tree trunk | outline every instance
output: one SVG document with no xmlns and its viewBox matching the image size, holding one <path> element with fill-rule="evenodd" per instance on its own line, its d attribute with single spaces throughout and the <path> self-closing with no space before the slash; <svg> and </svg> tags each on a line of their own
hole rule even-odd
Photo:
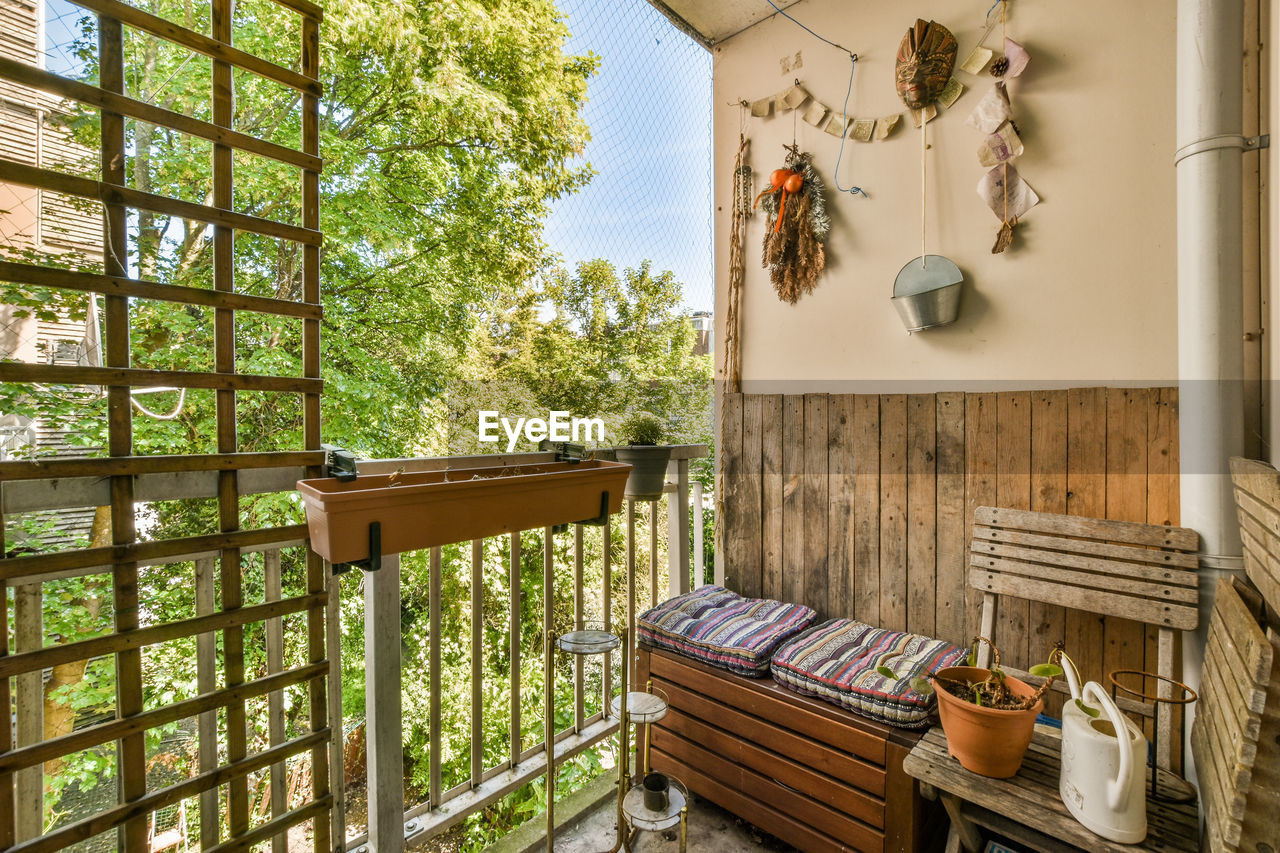
<svg viewBox="0 0 1280 853">
<path fill-rule="evenodd" d="M 84 678 L 88 661 L 83 660 L 54 666 L 51 677 L 44 687 L 44 717 L 43 721 L 44 737 L 46 741 L 69 733 L 74 729 L 75 709 L 71 704 L 55 694 L 60 687 L 78 685 Z M 111 543 L 110 507 L 102 506 L 96 509 L 92 526 L 90 547 L 108 547 Z M 100 592 L 103 576 L 98 576 L 97 582 L 90 585 L 95 593 L 81 602 L 89 612 L 91 619 L 96 619 L 100 612 L 102 599 Z M 59 772 L 65 764 L 64 759 L 53 759 L 45 763 L 44 772 L 50 776 Z"/>
</svg>

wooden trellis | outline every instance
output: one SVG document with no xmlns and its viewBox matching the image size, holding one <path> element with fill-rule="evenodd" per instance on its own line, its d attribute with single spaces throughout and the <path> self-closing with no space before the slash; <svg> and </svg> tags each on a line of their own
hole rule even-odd
<svg viewBox="0 0 1280 853">
<path fill-rule="evenodd" d="M 118 827 L 121 850 L 147 851 L 149 814 L 197 795 L 208 806 L 209 792 L 224 788 L 229 835 L 201 821 L 204 849 L 244 849 L 272 838 L 280 845 L 288 828 L 311 820 L 315 851 L 341 849 L 343 838 L 333 832 L 334 792 L 330 790 L 331 703 L 326 642 L 327 569 L 315 553 L 306 552 L 306 594 L 280 598 L 278 549 L 304 539 L 304 525 L 249 530 L 240 528 L 240 500 L 248 476 L 272 470 L 281 489 L 294 471 L 318 476 L 324 453 L 320 450 L 319 129 L 319 7 L 306 0 L 276 0 L 300 17 L 300 73 L 232 47 L 232 0 L 212 0 L 212 35 L 195 32 L 116 0 L 74 0 L 98 18 L 99 86 L 68 79 L 11 58 L 0 58 L 0 78 L 97 109 L 101 114 L 101 176 L 96 180 L 0 158 L 0 181 L 100 202 L 103 207 L 103 272 L 70 271 L 11 261 L 0 262 L 0 276 L 9 281 L 105 295 L 105 329 L 102 367 L 0 362 L 0 382 L 103 386 L 107 390 L 108 457 L 0 462 L 0 482 L 57 480 L 99 496 L 98 481 L 108 482 L 112 545 L 0 560 L 0 584 L 30 590 L 49 578 L 110 572 L 116 621 L 111 632 L 90 639 L 11 652 L 9 631 L 0 631 L 0 798 L 0 848 L 25 851 L 56 850 Z M 9 722 L 11 680 L 57 664 L 109 655 L 115 658 L 117 717 L 44 742 L 17 744 Z M 85 749 L 116 743 L 119 804 L 48 834 L 18 838 L 14 790 L 17 773 Z M 125 26 L 212 59 L 212 123 L 179 114 L 126 95 L 124 52 Z M 129 188 L 126 176 L 126 119 L 134 119 L 213 142 L 212 205 L 192 203 Z M 129 207 L 190 219 L 212 225 L 213 291 L 134 279 L 127 268 Z M 146 370 L 130 365 L 129 302 L 134 297 L 214 308 L 214 371 Z M 200 455 L 134 456 L 129 392 L 136 387 L 215 389 L 217 453 Z M 217 482 L 218 533 L 175 540 L 138 541 L 134 500 L 145 500 L 145 478 L 176 471 Z M 203 682 L 198 697 L 144 709 L 142 648 L 191 636 L 199 640 L 205 665 L 214 660 L 213 632 L 222 634 L 222 683 Z M 239 68 L 301 93 L 301 151 L 233 130 L 233 72 Z M 233 211 L 233 155 L 239 149 L 301 170 L 301 224 L 296 226 Z M 302 299 L 293 301 L 236 293 L 233 240 L 237 230 L 293 242 L 302 246 Z M 235 316 L 245 310 L 298 319 L 302 322 L 302 377 L 247 375 L 235 371 Z M 238 453 L 235 398 L 241 390 L 298 394 L 303 400 L 303 448 L 278 453 Z M 202 765 L 197 776 L 157 790 L 148 790 L 145 736 L 149 729 L 199 715 Z M 197 559 L 193 618 L 144 625 L 138 607 L 138 566 Z M 307 685 L 309 719 L 306 733 L 287 741 L 273 719 L 270 749 L 248 753 L 245 702 L 266 695 L 277 709 L 285 687 Z M 273 772 L 289 758 L 309 754 L 312 786 L 306 803 L 291 809 L 273 799 L 271 819 L 252 826 L 247 776 L 273 767 L 272 791 L 283 791 Z M 246 682 L 243 626 L 268 621 L 269 676 Z M 282 616 L 305 613 L 307 664 L 284 671 L 280 653 Z M 261 604 L 243 604 L 242 555 L 266 550 L 267 600 Z M 221 751 L 207 740 L 218 737 L 214 714 L 224 710 L 226 735 Z M 212 558 L 217 560 L 221 583 L 220 608 L 212 599 Z M 4 588 L 0 585 L 0 607 L 8 607 Z"/>
</svg>

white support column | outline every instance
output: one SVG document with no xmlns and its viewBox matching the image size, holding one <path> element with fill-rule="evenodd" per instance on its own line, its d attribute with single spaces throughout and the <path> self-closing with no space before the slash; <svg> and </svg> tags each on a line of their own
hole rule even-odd
<svg viewBox="0 0 1280 853">
<path fill-rule="evenodd" d="M 400 557 L 396 555 L 383 555 L 381 568 L 364 575 L 368 824 L 369 848 L 376 853 L 400 853 L 405 849 L 401 685 L 401 648 Z"/>
<path fill-rule="evenodd" d="M 1177 153 L 1178 369 L 1180 396 L 1180 489 L 1181 525 L 1197 530 L 1201 537 L 1201 629 L 1185 636 L 1183 679 L 1198 688 L 1206 632 L 1218 576 L 1241 568 L 1241 545 L 1227 462 L 1229 457 L 1243 453 L 1242 181 L 1242 80 L 1243 0 L 1177 0 Z"/>
<path fill-rule="evenodd" d="M 675 488 L 668 494 L 668 550 L 669 572 L 669 596 L 673 597 L 690 591 L 690 557 L 689 542 L 690 526 L 689 489 L 689 459 L 672 459 L 668 464 L 667 482 Z"/>
<path fill-rule="evenodd" d="M 31 746 L 44 740 L 42 672 L 38 669 L 15 677 L 16 747 Z M 16 799 L 15 840 L 21 842 L 43 835 L 43 763 L 15 772 L 15 793 Z M 15 586 L 14 595 L 15 653 L 38 651 L 43 646 L 42 585 L 35 583 Z"/>
</svg>

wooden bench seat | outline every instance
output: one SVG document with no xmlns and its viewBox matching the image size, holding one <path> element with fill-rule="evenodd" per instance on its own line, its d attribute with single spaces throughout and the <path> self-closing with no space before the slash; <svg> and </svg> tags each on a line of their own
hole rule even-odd
<svg viewBox="0 0 1280 853">
<path fill-rule="evenodd" d="M 651 750 L 652 769 L 678 776 L 695 792 L 804 851 L 903 851 L 928 850 L 931 835 L 941 828 L 940 809 L 920 797 L 918 784 L 903 772 L 902 762 L 922 734 L 884 725 L 819 700 L 801 696 L 766 679 L 745 678 L 666 651 L 641 645 L 638 651 L 637 684 L 651 682 L 671 700 L 668 715 L 653 727 Z"/>
</svg>

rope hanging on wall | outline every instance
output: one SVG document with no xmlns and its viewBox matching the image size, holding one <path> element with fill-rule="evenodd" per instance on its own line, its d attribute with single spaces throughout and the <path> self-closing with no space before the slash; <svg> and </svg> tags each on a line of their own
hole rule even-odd
<svg viewBox="0 0 1280 853">
<path fill-rule="evenodd" d="M 731 209 L 730 255 L 725 341 L 725 379 L 729 393 L 738 393 L 741 389 L 740 345 L 740 312 L 741 292 L 745 275 L 744 235 L 745 221 L 751 212 L 752 172 L 746 161 L 750 143 L 745 134 L 745 111 L 748 105 L 743 100 L 739 103 L 740 117 L 739 145 L 734 166 L 733 197 Z"/>
</svg>

